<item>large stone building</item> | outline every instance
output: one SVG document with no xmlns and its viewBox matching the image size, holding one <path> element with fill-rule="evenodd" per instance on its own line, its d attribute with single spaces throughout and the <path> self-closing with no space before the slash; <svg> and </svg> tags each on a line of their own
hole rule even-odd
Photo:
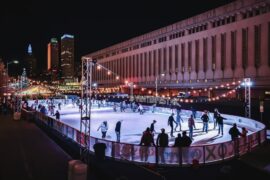
<svg viewBox="0 0 270 180">
<path fill-rule="evenodd" d="M 93 79 L 99 83 L 111 87 L 123 84 L 126 79 L 137 84 L 141 87 L 155 87 L 155 80 L 158 79 L 161 87 L 181 88 L 186 87 L 203 88 L 212 85 L 219 85 L 224 82 L 231 82 L 237 80 L 241 80 L 245 77 L 250 77 L 254 81 L 255 87 L 265 89 L 270 87 L 270 0 L 238 0 L 224 6 L 213 9 L 201 14 L 159 29 L 89 54 L 84 56 L 95 59 L 101 64 L 116 73 L 121 77 L 121 81 L 101 70 L 94 69 Z M 164 72 L 165 76 L 161 76 Z"/>
<path fill-rule="evenodd" d="M 62 79 L 66 80 L 70 80 L 73 79 L 74 75 L 74 37 L 75 36 L 66 34 L 61 37 L 61 65 L 62 75 Z"/>
</svg>

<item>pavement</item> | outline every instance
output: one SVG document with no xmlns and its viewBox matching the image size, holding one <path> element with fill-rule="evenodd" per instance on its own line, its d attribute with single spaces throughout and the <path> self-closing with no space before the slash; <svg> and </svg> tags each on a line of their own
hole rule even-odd
<svg viewBox="0 0 270 180">
<path fill-rule="evenodd" d="M 0 180 L 11 180 L 15 179 L 22 180 L 62 180 L 67 179 L 68 169 L 68 161 L 73 159 L 66 153 L 53 141 L 39 128 L 33 123 L 21 120 L 17 121 L 13 120 L 12 115 L 0 115 L 0 144 L 1 142 L 0 151 Z"/>
</svg>

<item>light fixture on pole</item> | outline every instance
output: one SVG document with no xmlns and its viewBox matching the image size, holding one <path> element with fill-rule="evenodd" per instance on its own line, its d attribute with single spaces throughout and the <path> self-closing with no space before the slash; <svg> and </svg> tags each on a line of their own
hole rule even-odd
<svg viewBox="0 0 270 180">
<path fill-rule="evenodd" d="M 158 97 L 158 77 L 157 75 L 155 80 L 156 90 L 156 97 Z M 163 73 L 159 75 L 163 76 L 161 77 L 164 77 L 166 75 Z"/>
<path fill-rule="evenodd" d="M 12 60 L 14 61 L 7 62 L 7 67 L 6 65 L 7 70 L 6 83 L 6 93 L 8 90 L 8 81 L 9 71 L 9 67 L 8 69 L 10 63 L 11 64 L 17 64 L 20 62 L 17 60 Z"/>
<path fill-rule="evenodd" d="M 8 68 L 9 64 L 18 64 L 20 62 L 17 60 L 12 60 L 14 61 L 7 62 L 7 76 L 8 74 Z"/>
</svg>

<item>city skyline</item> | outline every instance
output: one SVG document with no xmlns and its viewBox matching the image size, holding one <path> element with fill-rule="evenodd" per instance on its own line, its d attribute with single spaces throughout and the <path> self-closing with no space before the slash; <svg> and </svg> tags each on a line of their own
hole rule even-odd
<svg viewBox="0 0 270 180">
<path fill-rule="evenodd" d="M 102 3 L 79 2 L 72 4 L 65 4 L 62 2 L 55 2 L 53 7 L 49 3 L 40 5 L 35 2 L 28 1 L 19 5 L 14 7 L 11 2 L 3 5 L 4 8 L 0 20 L 4 28 L 1 29 L 1 39 L 0 56 L 6 62 L 15 59 L 22 60 L 25 54 L 25 50 L 28 44 L 31 43 L 36 57 L 38 61 L 38 67 L 39 71 L 46 69 L 47 63 L 47 44 L 52 37 L 59 37 L 63 34 L 72 34 L 76 37 L 75 44 L 75 61 L 80 61 L 81 56 L 87 53 L 92 52 L 131 38 L 141 34 L 147 33 L 151 31 L 197 14 L 233 1 L 231 0 L 225 0 L 217 2 L 209 0 L 204 2 L 196 1 L 192 1 L 185 3 L 185 7 L 181 6 L 176 6 L 175 2 L 169 2 L 165 5 L 161 2 L 155 2 L 154 4 L 130 3 L 111 3 L 108 7 L 104 8 Z M 185 9 L 192 9 L 192 11 L 188 11 Z M 89 9 L 86 7 L 96 7 Z"/>
</svg>

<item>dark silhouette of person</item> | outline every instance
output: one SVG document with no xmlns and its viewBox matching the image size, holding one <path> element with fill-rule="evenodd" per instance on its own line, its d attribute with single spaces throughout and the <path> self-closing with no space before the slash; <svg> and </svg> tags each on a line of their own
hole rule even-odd
<svg viewBox="0 0 270 180">
<path fill-rule="evenodd" d="M 141 161 L 146 161 L 148 160 L 149 150 L 149 146 L 153 145 L 154 147 L 155 145 L 154 141 L 151 131 L 150 133 L 150 128 L 148 127 L 143 133 L 140 143 L 140 153 Z"/>
<path fill-rule="evenodd" d="M 174 113 L 172 113 L 170 117 L 169 115 L 168 122 L 168 126 L 172 127 L 171 128 L 171 134 L 170 132 L 171 137 L 175 137 L 173 135 L 173 129 L 174 131 L 173 124 L 174 122 L 176 125 L 176 120 L 175 122 L 173 115 L 174 117 Z"/>
<path fill-rule="evenodd" d="M 121 124 L 123 120 L 121 120 L 117 122 L 116 125 L 115 129 L 117 142 L 120 142 L 120 134 L 121 128 Z"/>
<path fill-rule="evenodd" d="M 154 136 L 155 130 L 154 126 L 157 121 L 155 120 L 154 119 L 150 126 L 150 131 Z"/>
<path fill-rule="evenodd" d="M 235 124 L 234 122 L 233 127 L 230 128 L 229 133 L 231 136 L 231 140 L 233 141 L 237 139 L 241 134 L 237 127 L 236 122 Z"/>
<path fill-rule="evenodd" d="M 165 147 L 169 147 L 168 146 L 169 139 L 168 134 L 165 133 L 165 129 L 163 128 L 162 127 L 161 132 L 158 136 L 156 141 L 156 145 L 160 147 L 161 148 L 158 148 L 159 155 L 161 162 L 161 163 L 165 163 L 165 159 L 164 155 Z"/>
<path fill-rule="evenodd" d="M 221 134 L 223 135 L 223 129 L 224 123 L 223 125 L 223 120 L 227 119 L 223 117 L 219 114 L 218 113 L 217 118 L 216 120 L 219 128 L 218 130 L 218 134 L 222 133 Z"/>
</svg>

